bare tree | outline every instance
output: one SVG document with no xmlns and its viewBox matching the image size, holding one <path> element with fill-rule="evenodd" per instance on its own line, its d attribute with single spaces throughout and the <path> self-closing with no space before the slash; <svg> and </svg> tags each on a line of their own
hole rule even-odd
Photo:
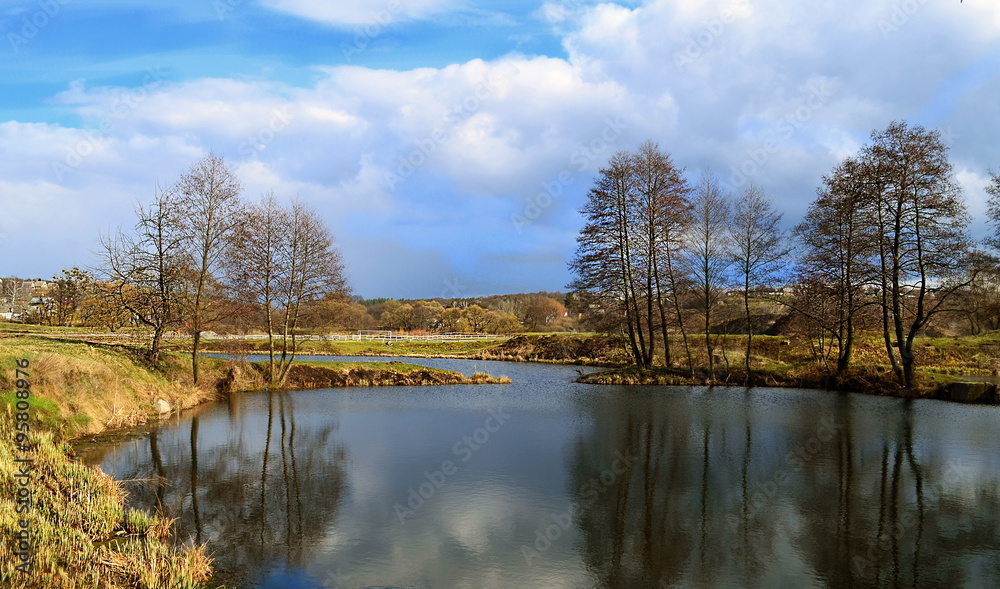
<svg viewBox="0 0 1000 589">
<path fill-rule="evenodd" d="M 863 153 L 870 161 L 874 177 L 868 183 L 877 222 L 883 306 L 883 337 L 892 368 L 903 386 L 909 388 L 915 385 L 913 342 L 915 337 L 937 313 L 951 309 L 946 304 L 951 296 L 971 283 L 976 272 L 967 272 L 972 245 L 966 230 L 969 220 L 960 187 L 954 181 L 946 147 L 941 141 L 939 133 L 917 126 L 910 128 L 903 122 L 893 122 L 886 130 L 872 134 L 872 143 Z"/>
<path fill-rule="evenodd" d="M 686 198 L 690 190 L 677 167 L 654 141 L 646 141 L 636 153 L 618 152 L 613 156 L 590 192 L 582 212 L 588 219 L 578 238 L 578 250 L 570 266 L 577 278 L 570 286 L 582 301 L 587 301 L 590 316 L 600 316 L 602 326 L 620 331 L 627 339 L 628 351 L 639 366 L 651 366 L 655 363 L 657 330 L 664 341 L 664 359 L 667 366 L 673 365 L 670 346 L 670 326 L 675 320 L 682 334 L 690 370 L 692 362 L 679 302 L 679 280 L 676 259 L 684 227 L 688 220 L 690 206 Z"/>
<path fill-rule="evenodd" d="M 344 267 L 340 252 L 335 248 L 332 234 L 315 212 L 297 198 L 288 208 L 282 207 L 273 193 L 268 193 L 242 213 L 243 220 L 234 231 L 228 255 L 230 281 L 243 300 L 262 309 L 268 337 L 269 362 L 268 377 L 271 384 L 280 385 L 284 383 L 297 353 L 297 332 L 304 308 L 334 294 L 346 295 L 348 291 Z"/>
<path fill-rule="evenodd" d="M 755 184 L 751 183 L 740 194 L 735 204 L 729 229 L 732 259 L 739 272 L 743 282 L 743 300 L 747 332 L 745 358 L 746 380 L 750 383 L 752 372 L 751 364 L 752 340 L 754 331 L 750 303 L 751 289 L 768 286 L 780 275 L 789 252 L 784 236 L 779 227 L 782 215 L 774 211 L 771 200 Z"/>
<path fill-rule="evenodd" d="M 877 283 L 875 265 L 877 236 L 874 222 L 868 209 L 870 172 L 865 161 L 849 157 L 823 179 L 824 186 L 818 191 L 818 197 L 811 205 L 802 223 L 796 227 L 796 233 L 805 248 L 802 264 L 802 275 L 812 291 L 805 297 L 797 297 L 792 306 L 806 316 L 837 343 L 837 372 L 843 374 L 850 366 L 859 316 L 864 308 L 876 302 L 873 298 L 865 296 L 865 291 Z M 817 305 L 821 297 L 829 297 L 831 306 Z M 799 299 L 807 301 L 808 305 L 797 305 Z M 829 312 L 819 313 L 816 308 Z"/>
<path fill-rule="evenodd" d="M 138 218 L 134 234 L 119 230 L 114 235 L 102 236 L 103 270 L 107 278 L 107 284 L 113 288 L 116 302 L 131 313 L 134 319 L 153 330 L 148 359 L 154 364 L 159 361 L 162 334 L 177 321 L 178 298 L 183 278 L 183 237 L 178 231 L 176 198 L 171 190 L 158 189 L 148 209 L 137 203 L 135 211 Z"/>
<path fill-rule="evenodd" d="M 652 364 L 655 348 L 654 316 L 654 301 L 664 342 L 665 366 L 672 366 L 667 313 L 664 306 L 672 301 L 676 310 L 678 294 L 674 288 L 677 283 L 673 270 L 673 258 L 679 242 L 679 237 L 689 216 L 689 204 L 686 197 L 690 190 L 679 169 L 675 167 L 669 155 L 663 153 L 654 141 L 646 141 L 631 158 L 634 212 L 638 274 L 644 280 L 646 308 L 646 328 L 650 342 L 644 353 L 646 365 Z M 689 351 L 681 317 L 677 316 L 684 337 L 685 349 Z"/>
<path fill-rule="evenodd" d="M 663 219 L 659 229 L 658 247 L 659 251 L 659 265 L 657 270 L 661 282 L 666 286 L 663 290 L 673 309 L 676 323 L 681 335 L 686 357 L 689 375 L 694 376 L 694 365 L 681 302 L 685 292 L 690 290 L 690 281 L 683 271 L 683 259 L 684 236 L 691 221 L 691 205 L 685 197 L 679 193 L 665 200 L 664 206 L 670 212 Z M 658 282 L 658 293 L 661 288 Z"/>
<path fill-rule="evenodd" d="M 578 248 L 569 268 L 577 277 L 568 287 L 600 307 L 616 319 L 613 323 L 626 335 L 630 353 L 637 364 L 646 366 L 646 346 L 635 288 L 636 282 L 632 256 L 633 227 L 630 218 L 632 191 L 631 156 L 626 152 L 617 152 L 610 160 L 607 167 L 601 170 L 595 186 L 590 190 L 587 201 L 581 211 L 588 220 L 577 238 Z"/>
<path fill-rule="evenodd" d="M 185 266 L 190 269 L 189 287 L 183 300 L 184 313 L 189 321 L 193 337 L 192 350 L 192 373 L 195 384 L 199 379 L 199 348 L 202 331 L 221 317 L 224 307 L 215 303 L 224 299 L 221 280 L 226 249 L 232 242 L 230 238 L 239 219 L 237 212 L 240 206 L 241 185 L 235 174 L 227 167 L 223 158 L 211 152 L 185 172 L 176 184 L 177 205 L 181 214 L 177 216 L 178 230 L 184 237 Z"/>
<path fill-rule="evenodd" d="M 281 289 L 281 280 L 284 273 L 279 259 L 289 221 L 287 212 L 279 203 L 272 191 L 261 197 L 260 201 L 247 207 L 242 214 L 243 221 L 237 225 L 231 237 L 231 246 L 227 251 L 229 262 L 227 266 L 230 276 L 230 282 L 244 301 L 259 307 L 263 312 L 268 341 L 269 362 L 268 375 L 269 382 L 273 382 L 277 374 L 275 363 L 275 312 Z"/>
<path fill-rule="evenodd" d="M 714 357 L 715 343 L 711 337 L 713 312 L 720 302 L 727 282 L 731 265 L 728 229 L 730 210 L 728 197 L 719 184 L 718 179 L 709 171 L 705 171 L 695 188 L 692 203 L 692 216 L 686 236 L 685 264 L 692 279 L 693 291 L 703 322 L 709 373 L 711 379 L 715 379 L 715 364 Z"/>
<path fill-rule="evenodd" d="M 996 172 L 990 171 L 991 180 L 985 189 L 988 195 L 988 215 L 994 234 L 987 238 L 985 243 L 996 250 L 1000 250 L 1000 172 Z"/>
<path fill-rule="evenodd" d="M 332 234 L 316 213 L 298 198 L 292 202 L 287 217 L 290 225 L 286 228 L 287 237 L 278 253 L 278 261 L 281 272 L 281 292 L 279 301 L 283 314 L 281 355 L 278 360 L 276 383 L 283 384 L 297 352 L 296 331 L 303 304 L 319 300 L 328 294 L 337 292 L 347 293 L 345 269 L 340 252 L 335 248 Z"/>
<path fill-rule="evenodd" d="M 0 280 L 0 295 L 5 303 L 5 306 L 13 316 L 22 318 L 31 300 L 31 283 L 23 279 L 11 276 Z"/>
<path fill-rule="evenodd" d="M 984 252 L 977 256 L 977 261 L 982 270 L 971 285 L 967 292 L 963 292 L 961 297 L 963 310 L 969 321 L 971 333 L 978 335 L 983 329 L 992 330 L 1000 329 L 1000 261 L 995 254 L 1000 253 L 1000 173 L 990 170 L 990 183 L 985 188 L 988 195 L 988 220 L 993 232 L 984 241 L 985 245 L 993 250 L 993 256 Z"/>
</svg>

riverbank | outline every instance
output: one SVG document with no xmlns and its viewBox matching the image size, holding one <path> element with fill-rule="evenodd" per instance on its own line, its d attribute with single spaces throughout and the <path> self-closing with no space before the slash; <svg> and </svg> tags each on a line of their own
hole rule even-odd
<svg viewBox="0 0 1000 589">
<path fill-rule="evenodd" d="M 676 368 L 632 366 L 612 369 L 580 376 L 576 381 L 585 384 L 613 385 L 738 386 L 776 387 L 823 390 L 905 398 L 926 399 L 984 404 L 1000 404 L 1000 391 L 996 383 L 981 380 L 973 382 L 973 377 L 928 372 L 920 375 L 917 387 L 909 389 L 903 388 L 893 373 L 884 366 L 864 366 L 851 368 L 844 374 L 831 373 L 814 365 L 796 365 L 779 371 L 766 369 L 753 373 L 748 380 L 745 369 L 735 368 L 719 368 L 712 377 L 706 370 L 696 370 L 694 374 Z"/>
<path fill-rule="evenodd" d="M 489 384 L 511 384 L 511 380 L 505 376 L 495 377 L 489 374 L 477 372 L 470 377 L 453 371 L 430 368 L 397 362 L 382 363 L 375 362 L 352 363 L 348 362 L 303 362 L 293 366 L 289 374 L 286 389 L 307 389 L 358 386 L 415 386 Z"/>
<path fill-rule="evenodd" d="M 217 394 L 212 385 L 226 374 L 225 362 L 207 358 L 203 363 L 203 382 L 197 386 L 190 380 L 190 358 L 174 353 L 164 353 L 158 366 L 150 366 L 136 349 L 122 345 L 93 343 L 82 341 L 30 336 L 0 339 L 0 407 L 14 403 L 13 389 L 15 360 L 26 359 L 30 362 L 32 393 L 32 419 L 40 428 L 53 432 L 61 439 L 97 434 L 109 429 L 135 427 L 157 416 L 154 406 L 159 399 L 165 401 L 172 410 L 186 409 L 215 398 Z"/>
<path fill-rule="evenodd" d="M 205 546 L 176 546 L 170 541 L 172 521 L 127 507 L 125 494 L 120 483 L 98 469 L 85 466 L 67 456 L 73 451 L 49 432 L 32 433 L 20 448 L 15 445 L 14 414 L 8 410 L 0 412 L 0 538 L 0 586 L 13 588 L 112 589 L 155 589 L 165 587 L 199 588 L 208 586 L 212 570 Z"/>
</svg>

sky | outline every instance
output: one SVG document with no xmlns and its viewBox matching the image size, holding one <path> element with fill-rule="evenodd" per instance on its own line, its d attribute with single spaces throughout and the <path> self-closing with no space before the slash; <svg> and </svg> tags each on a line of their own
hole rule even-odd
<svg viewBox="0 0 1000 589">
<path fill-rule="evenodd" d="M 323 0 L 0 0 L 0 276 L 49 277 L 64 268 L 96 266 L 101 234 L 134 225 L 134 208 L 211 151 L 222 156 L 241 178 L 248 203 L 270 189 L 284 198 L 299 197 L 318 210 L 337 238 L 355 294 L 365 297 L 428 298 L 562 290 L 572 278 L 567 268 L 583 219 L 578 212 L 599 170 L 617 150 L 633 150 L 650 138 L 692 179 L 711 169 L 733 193 L 752 181 L 771 197 L 789 228 L 800 221 L 825 173 L 895 119 L 941 131 L 972 216 L 974 236 L 984 236 L 988 169 L 1000 170 L 1000 4 L 992 0 L 827 1 L 727 0 L 583 1 Z"/>
</svg>

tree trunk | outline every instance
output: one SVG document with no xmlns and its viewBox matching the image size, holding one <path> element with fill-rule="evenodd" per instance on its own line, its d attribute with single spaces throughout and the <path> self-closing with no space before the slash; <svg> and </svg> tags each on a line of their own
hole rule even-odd
<svg viewBox="0 0 1000 589">
<path fill-rule="evenodd" d="M 665 366 L 669 369 L 672 365 L 666 316 L 662 299 L 662 294 L 659 277 L 657 272 L 656 282 L 657 294 L 657 303 L 660 315 L 662 335 L 664 342 L 664 350 Z"/>
<path fill-rule="evenodd" d="M 744 300 L 744 305 L 747 322 L 747 342 L 745 355 L 746 383 L 748 384 L 752 381 L 751 362 L 751 357 L 753 330 L 751 313 L 749 303 L 749 274 L 747 272 L 745 281 Z"/>
<path fill-rule="evenodd" d="M 150 360 L 153 365 L 158 364 L 159 360 L 162 335 L 163 335 L 164 328 L 158 325 L 154 329 L 150 353 Z"/>
<path fill-rule="evenodd" d="M 200 374 L 199 359 L 200 337 L 200 330 L 196 328 L 193 335 L 192 354 L 192 370 L 193 380 L 196 385 L 198 383 Z"/>
<path fill-rule="evenodd" d="M 271 301 L 267 300 L 265 304 L 266 308 L 265 314 L 266 314 L 268 345 L 269 359 L 268 382 L 269 384 L 273 384 L 275 376 L 275 358 L 274 335 L 272 319 L 272 314 Z"/>
<path fill-rule="evenodd" d="M 650 254 L 647 260 L 646 293 L 646 301 L 647 313 L 646 320 L 649 337 L 649 343 L 648 348 L 645 353 L 645 365 L 652 366 L 655 352 L 655 336 L 653 306 L 653 276 L 656 271 L 654 264 L 655 257 L 651 251 L 654 245 L 651 235 L 649 241 Z"/>
<path fill-rule="evenodd" d="M 915 387 L 915 376 L 914 355 L 907 345 L 905 352 L 901 348 L 900 353 L 902 368 L 902 381 L 903 387 L 909 389 Z"/>
<path fill-rule="evenodd" d="M 680 306 L 678 291 L 672 263 L 672 258 L 668 248 L 667 255 L 668 278 L 670 279 L 673 304 L 682 338 L 687 360 L 689 376 L 694 376 L 693 360 Z"/>
<path fill-rule="evenodd" d="M 715 377 L 714 368 L 713 348 L 711 344 L 710 325 L 711 327 L 710 312 L 711 304 L 706 297 L 705 316 L 705 332 L 706 350 L 708 358 L 709 376 L 713 381 Z"/>
</svg>

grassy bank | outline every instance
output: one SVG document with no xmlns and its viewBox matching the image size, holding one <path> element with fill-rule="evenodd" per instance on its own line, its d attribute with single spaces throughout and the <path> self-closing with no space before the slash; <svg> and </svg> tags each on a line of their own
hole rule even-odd
<svg viewBox="0 0 1000 589">
<path fill-rule="evenodd" d="M 354 363 L 344 362 L 304 362 L 293 365 L 288 377 L 287 387 L 291 389 L 301 389 L 358 386 L 412 386 L 470 384 L 511 384 L 510 379 L 504 376 L 498 377 L 478 372 L 469 377 L 453 371 L 429 368 L 396 362 L 389 363 L 375 362 Z"/>
<path fill-rule="evenodd" d="M 884 343 L 880 337 L 864 334 L 857 339 L 852 365 L 846 374 L 836 375 L 833 366 L 816 360 L 806 339 L 793 337 L 759 336 L 754 337 L 754 353 L 751 357 L 753 385 L 822 389 L 912 398 L 948 399 L 950 385 L 984 376 L 997 375 L 1000 370 L 1000 333 L 996 332 L 973 337 L 947 338 L 918 338 L 915 345 L 918 384 L 915 388 L 903 390 L 885 359 Z M 597 384 L 658 385 L 743 385 L 746 381 L 744 345 L 746 341 L 744 336 L 719 337 L 714 378 L 706 370 L 708 362 L 703 348 L 694 354 L 695 373 L 692 377 L 685 368 L 647 367 L 625 366 L 583 376 L 578 382 Z M 671 342 L 676 355 L 679 342 Z"/>
<path fill-rule="evenodd" d="M 0 586 L 34 588 L 116 588 L 205 587 L 212 572 L 204 547 L 176 547 L 170 539 L 171 522 L 142 511 L 128 509 L 125 495 L 118 482 L 95 468 L 82 465 L 71 457 L 71 449 L 61 440 L 141 423 L 152 417 L 152 403 L 161 398 L 178 408 L 193 406 L 213 396 L 209 387 L 196 387 L 183 377 L 188 365 L 180 354 L 167 355 L 159 368 L 150 368 L 127 349 L 33 336 L 0 338 L 0 463 Z M 28 358 L 31 387 L 30 408 L 32 436 L 27 453 L 14 446 L 12 405 L 15 401 L 15 361 Z M 17 571 L 16 536 L 23 520 L 29 531 L 33 559 L 30 575 Z M 29 480 L 30 502 L 27 513 L 19 513 L 15 501 L 21 480 Z M 31 459 L 30 479 L 23 479 L 16 467 L 15 458 Z M 222 373 L 221 363 L 212 363 L 209 372 Z"/>
<path fill-rule="evenodd" d="M 317 355 L 383 357 L 446 357 L 461 358 L 470 357 L 476 353 L 494 348 L 502 343 L 498 340 L 454 341 L 419 341 L 409 342 L 401 341 L 389 343 L 374 342 L 304 340 L 297 343 L 297 355 Z M 267 341 L 260 339 L 235 340 L 231 339 L 202 339 L 202 344 L 207 352 L 240 355 L 267 354 Z M 175 338 L 164 343 L 165 349 L 176 350 L 190 350 L 191 340 L 187 338 Z"/>
<path fill-rule="evenodd" d="M 13 403 L 13 369 L 16 359 L 25 358 L 30 361 L 33 396 L 33 415 L 42 427 L 65 438 L 94 434 L 105 430 L 140 425 L 155 415 L 152 404 L 162 398 L 174 409 L 188 408 L 216 397 L 214 383 L 226 374 L 227 362 L 209 357 L 203 360 L 203 382 L 195 387 L 190 375 L 190 358 L 178 353 L 165 353 L 159 366 L 150 367 L 134 349 L 128 347 L 32 336 L 0 339 L 0 403 L 0 407 Z"/>
<path fill-rule="evenodd" d="M 794 366 L 782 371 L 763 370 L 753 373 L 749 383 L 753 386 L 788 387 L 845 391 L 904 397 L 934 397 L 938 385 L 925 389 L 907 391 L 900 387 L 896 378 L 891 372 L 871 367 L 858 367 L 841 376 L 831 374 L 814 366 Z M 625 385 L 639 385 L 744 386 L 747 382 L 745 369 L 737 368 L 716 370 L 714 378 L 703 370 L 696 370 L 693 377 L 687 371 L 674 368 L 629 366 L 581 376 L 577 381 L 588 384 Z"/>
<path fill-rule="evenodd" d="M 98 588 L 120 589 L 189 588 L 204 587 L 212 572 L 204 546 L 176 547 L 170 542 L 171 521 L 140 511 L 127 509 L 124 493 L 119 483 L 99 470 L 82 465 L 68 458 L 69 447 L 57 441 L 52 432 L 33 433 L 28 443 L 29 451 L 25 452 L 14 445 L 14 416 L 8 410 L 0 413 L 0 570 L 0 587 L 81 589 Z M 17 552 L 23 548 L 20 536 L 26 530 L 31 571 L 26 573 L 16 568 L 22 561 Z M 26 512 L 18 513 L 16 499 L 21 488 L 30 492 L 30 504 Z M 16 463 L 15 459 L 31 460 L 26 479 L 21 467 L 27 463 Z"/>
</svg>

